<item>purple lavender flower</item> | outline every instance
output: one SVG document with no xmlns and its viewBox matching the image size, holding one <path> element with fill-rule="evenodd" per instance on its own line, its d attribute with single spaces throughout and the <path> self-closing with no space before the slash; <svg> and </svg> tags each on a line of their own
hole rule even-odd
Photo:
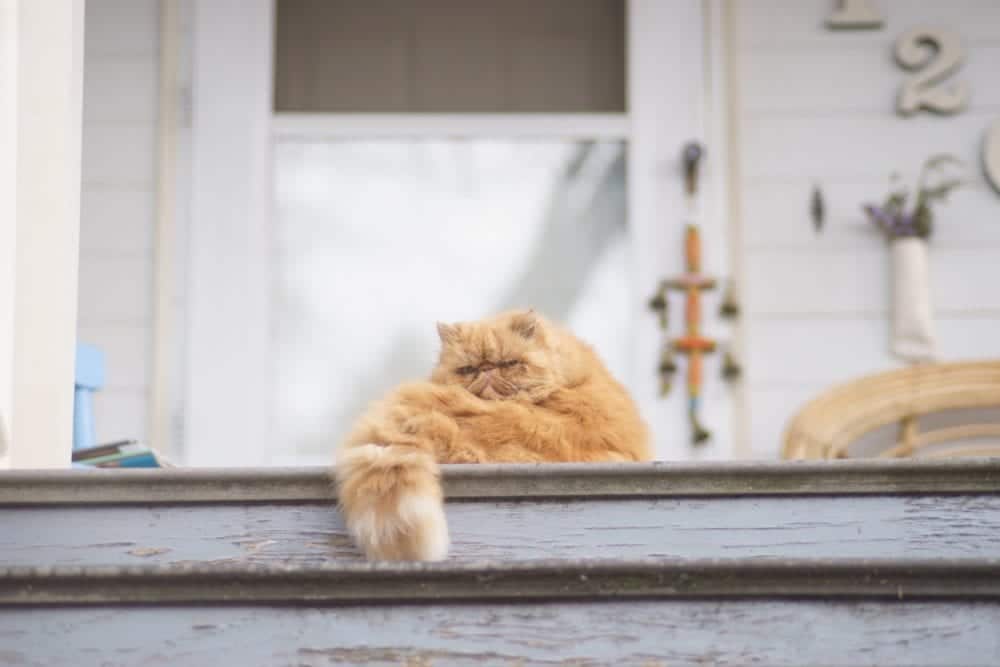
<svg viewBox="0 0 1000 667">
<path fill-rule="evenodd" d="M 890 211 L 876 205 L 868 204 L 863 207 L 870 220 L 890 238 L 898 238 L 919 236 L 915 215 L 897 211 Z"/>
<path fill-rule="evenodd" d="M 964 179 L 959 177 L 947 178 L 929 184 L 931 174 L 937 174 L 945 165 L 964 166 L 961 161 L 949 155 L 933 155 L 925 161 L 918 179 L 914 204 L 907 213 L 908 189 L 898 187 L 890 193 L 882 206 L 869 204 L 862 206 L 871 221 L 891 239 L 911 237 L 929 239 L 932 234 L 933 227 L 932 202 L 939 200 L 945 200 L 951 191 L 965 184 Z M 898 176 L 893 173 L 892 180 L 893 184 L 898 180 Z"/>
<path fill-rule="evenodd" d="M 872 204 L 868 204 L 863 207 L 872 222 L 884 232 L 891 235 L 895 222 L 893 216 L 882 208 Z"/>
</svg>

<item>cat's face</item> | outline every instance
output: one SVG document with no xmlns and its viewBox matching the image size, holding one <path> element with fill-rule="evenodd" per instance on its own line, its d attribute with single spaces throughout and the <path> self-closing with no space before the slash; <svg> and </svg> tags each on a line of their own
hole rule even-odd
<svg viewBox="0 0 1000 667">
<path fill-rule="evenodd" d="M 505 314 L 485 321 L 456 324 L 437 324 L 442 346 L 439 362 L 432 376 L 433 380 L 440 383 L 462 386 L 480 398 L 488 400 L 541 400 L 561 385 L 558 355 L 544 321 L 530 310 Z"/>
</svg>

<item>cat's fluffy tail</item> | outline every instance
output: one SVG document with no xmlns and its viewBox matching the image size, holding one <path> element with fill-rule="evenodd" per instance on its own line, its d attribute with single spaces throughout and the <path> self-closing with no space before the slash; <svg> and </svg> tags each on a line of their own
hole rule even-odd
<svg viewBox="0 0 1000 667">
<path fill-rule="evenodd" d="M 449 540 L 437 463 L 429 453 L 410 446 L 363 444 L 341 449 L 335 470 L 340 507 L 350 531 L 369 560 L 411 560 L 428 561 L 441 560 L 447 555 Z"/>
</svg>

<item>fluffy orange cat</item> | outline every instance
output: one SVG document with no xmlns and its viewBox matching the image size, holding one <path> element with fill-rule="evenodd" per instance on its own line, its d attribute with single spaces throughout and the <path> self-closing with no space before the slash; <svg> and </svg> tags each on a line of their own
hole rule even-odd
<svg viewBox="0 0 1000 667">
<path fill-rule="evenodd" d="M 531 311 L 517 311 L 479 322 L 437 325 L 442 345 L 439 360 L 428 381 L 405 384 L 375 405 L 359 420 L 340 451 L 335 471 L 340 505 L 349 529 L 368 558 L 383 560 L 439 560 L 446 557 L 449 541 L 437 463 L 620 462 L 648 461 L 651 457 L 647 429 L 625 388 L 615 380 L 588 345 Z"/>
</svg>

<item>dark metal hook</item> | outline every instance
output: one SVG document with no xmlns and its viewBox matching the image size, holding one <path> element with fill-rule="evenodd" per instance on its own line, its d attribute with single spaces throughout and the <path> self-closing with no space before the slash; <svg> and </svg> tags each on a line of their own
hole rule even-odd
<svg viewBox="0 0 1000 667">
<path fill-rule="evenodd" d="M 697 142 L 690 142 L 685 145 L 682 153 L 682 157 L 684 169 L 685 187 L 686 192 L 690 197 L 696 193 L 698 185 L 698 175 L 700 163 L 705 153 L 703 146 Z"/>
</svg>

